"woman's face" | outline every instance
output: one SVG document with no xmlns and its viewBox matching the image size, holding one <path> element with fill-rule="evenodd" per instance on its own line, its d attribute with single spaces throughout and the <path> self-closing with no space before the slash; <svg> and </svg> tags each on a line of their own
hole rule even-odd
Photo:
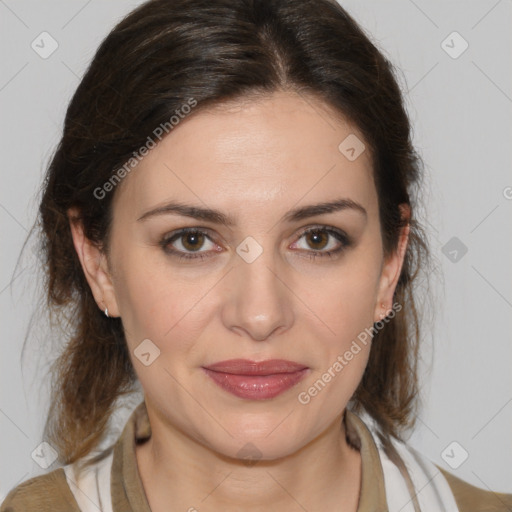
<svg viewBox="0 0 512 512">
<path fill-rule="evenodd" d="M 111 278 L 98 278 L 92 286 L 99 304 L 106 303 L 111 314 L 122 318 L 132 361 L 145 393 L 148 409 L 159 422 L 228 457 L 243 454 L 244 446 L 255 446 L 262 458 L 271 459 L 293 453 L 337 422 L 361 379 L 368 357 L 371 342 L 362 343 L 363 333 L 382 317 L 383 307 L 390 308 L 402 257 L 398 255 L 384 260 L 376 195 L 369 151 L 363 150 L 361 134 L 314 98 L 281 91 L 265 98 L 198 112 L 185 119 L 134 168 L 115 192 L 110 252 Z M 280 359 L 294 364 L 271 363 L 259 366 L 252 363 Z M 321 209 L 311 207 L 328 203 L 338 206 Z M 206 367 L 229 361 L 211 370 Z M 193 232 L 179 235 L 185 227 Z"/>
</svg>

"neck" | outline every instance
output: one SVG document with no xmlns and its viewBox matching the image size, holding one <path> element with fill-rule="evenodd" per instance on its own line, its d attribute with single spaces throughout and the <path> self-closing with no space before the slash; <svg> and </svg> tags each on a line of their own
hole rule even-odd
<svg viewBox="0 0 512 512">
<path fill-rule="evenodd" d="M 293 511 L 304 509 L 309 511 L 342 509 L 348 512 L 356 512 L 361 481 L 361 454 L 347 443 L 341 415 L 323 433 L 296 452 L 278 459 L 247 461 L 226 457 L 191 438 L 181 431 L 155 421 L 151 414 L 152 435 L 145 443 L 136 447 L 136 458 L 144 488 L 152 511 L 215 511 L 222 510 L 226 512 L 243 510 L 248 512 Z"/>
</svg>

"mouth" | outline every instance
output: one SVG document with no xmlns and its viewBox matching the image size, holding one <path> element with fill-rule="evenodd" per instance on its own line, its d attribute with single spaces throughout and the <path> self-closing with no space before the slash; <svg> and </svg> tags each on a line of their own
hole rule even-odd
<svg viewBox="0 0 512 512">
<path fill-rule="evenodd" d="M 271 399 L 290 389 L 303 379 L 310 370 L 307 366 L 295 362 L 279 359 L 268 360 L 259 362 L 243 359 L 233 359 L 215 363 L 206 367 L 202 367 L 206 374 L 222 389 L 240 398 L 255 400 Z"/>
</svg>

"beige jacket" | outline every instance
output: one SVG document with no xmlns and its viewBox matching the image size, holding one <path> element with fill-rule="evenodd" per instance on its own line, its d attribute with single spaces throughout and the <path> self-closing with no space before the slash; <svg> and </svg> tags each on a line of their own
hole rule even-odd
<svg viewBox="0 0 512 512">
<path fill-rule="evenodd" d="M 150 438 L 151 430 L 144 401 L 132 413 L 122 433 L 114 447 L 111 477 L 111 498 L 114 512 L 151 512 L 137 467 L 134 444 Z M 81 512 L 69 486 L 63 469 L 59 468 L 47 474 L 35 477 L 19 485 L 10 492 L 0 508 L 0 512 Z M 347 410 L 347 427 L 356 432 L 360 440 L 362 464 L 362 477 L 359 501 L 357 512 L 386 512 L 387 508 L 383 472 L 377 448 L 370 432 L 360 418 Z M 446 478 L 455 497 L 460 512 L 512 512 L 512 494 L 496 493 L 474 487 L 437 466 Z M 428 512 L 443 512 L 441 511 L 424 511 Z"/>
</svg>

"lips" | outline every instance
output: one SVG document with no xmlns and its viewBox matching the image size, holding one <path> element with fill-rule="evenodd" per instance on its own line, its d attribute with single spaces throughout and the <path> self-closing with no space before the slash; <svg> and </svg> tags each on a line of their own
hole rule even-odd
<svg viewBox="0 0 512 512">
<path fill-rule="evenodd" d="M 215 363 L 206 367 L 208 369 L 229 374 L 246 375 L 268 375 L 286 373 L 291 373 L 308 368 L 304 365 L 286 360 L 278 359 L 268 360 L 259 362 L 243 359 L 234 359 Z"/>
<path fill-rule="evenodd" d="M 259 362 L 243 359 L 234 359 L 215 363 L 203 368 L 207 375 L 224 390 L 240 398 L 258 400 L 274 398 L 294 386 L 305 377 L 309 370 L 307 366 L 295 362 L 279 359 L 268 360 Z"/>
</svg>

